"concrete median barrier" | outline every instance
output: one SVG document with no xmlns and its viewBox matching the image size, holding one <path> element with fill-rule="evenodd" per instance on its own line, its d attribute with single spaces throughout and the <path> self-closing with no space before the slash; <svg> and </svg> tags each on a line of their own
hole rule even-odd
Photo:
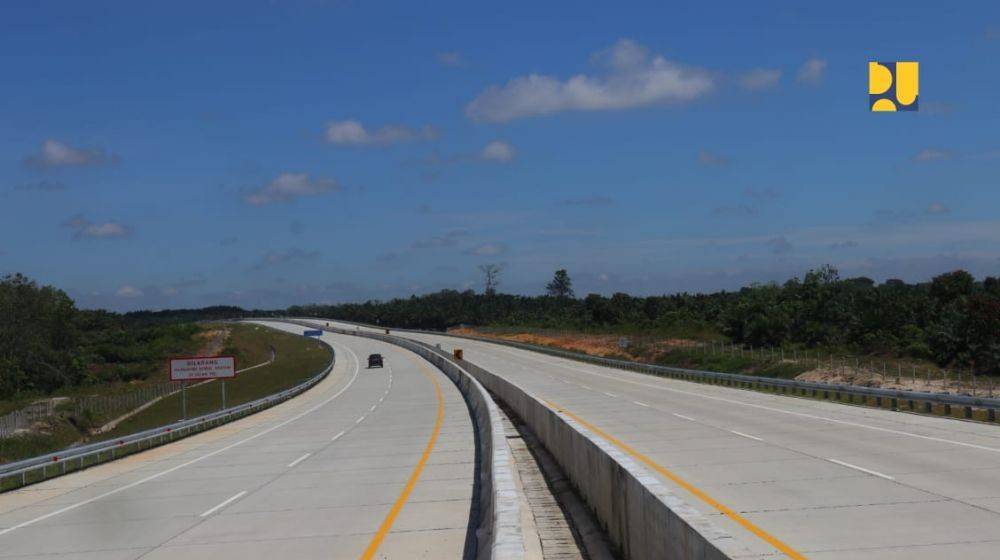
<svg viewBox="0 0 1000 560">
<path fill-rule="evenodd" d="M 733 557 L 742 550 L 733 538 L 713 525 L 702 515 L 673 493 L 652 473 L 600 437 L 509 381 L 464 360 L 459 364 L 492 393 L 514 410 L 544 444 L 572 481 L 624 558 L 631 559 L 721 560 Z"/>
</svg>

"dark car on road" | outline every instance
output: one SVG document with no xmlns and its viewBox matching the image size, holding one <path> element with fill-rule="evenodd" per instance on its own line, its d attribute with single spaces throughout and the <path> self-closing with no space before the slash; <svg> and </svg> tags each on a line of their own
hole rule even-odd
<svg viewBox="0 0 1000 560">
<path fill-rule="evenodd" d="M 368 358 L 368 368 L 376 368 L 374 367 L 383 368 L 383 355 L 375 353 L 377 354 L 370 354 Z"/>
</svg>

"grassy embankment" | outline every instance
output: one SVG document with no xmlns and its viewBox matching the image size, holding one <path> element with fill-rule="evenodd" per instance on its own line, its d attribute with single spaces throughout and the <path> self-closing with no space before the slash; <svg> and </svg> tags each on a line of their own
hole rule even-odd
<svg viewBox="0 0 1000 560">
<path fill-rule="evenodd" d="M 254 325 L 234 325 L 226 346 L 222 353 L 236 355 L 238 370 L 270 360 L 270 347 L 274 345 L 277 355 L 275 362 L 240 374 L 235 380 L 226 381 L 227 406 L 236 406 L 291 387 L 307 379 L 322 370 L 330 362 L 331 352 L 329 347 L 315 340 Z M 182 399 L 178 393 L 166 397 L 142 412 L 119 424 L 107 437 L 116 437 L 170 423 L 181 419 Z M 215 381 L 191 387 L 187 390 L 187 417 L 194 417 L 221 409 L 221 394 L 220 381 Z"/>
<path fill-rule="evenodd" d="M 170 347 L 171 355 L 189 355 L 208 348 L 213 353 L 236 355 L 238 370 L 270 360 L 271 346 L 276 348 L 278 358 L 274 363 L 248 371 L 227 382 L 227 406 L 234 406 L 291 387 L 319 371 L 330 361 L 330 349 L 318 341 L 253 325 L 209 325 L 197 330 L 186 344 L 177 344 Z M 98 384 L 61 391 L 59 395 L 71 398 L 57 407 L 57 415 L 45 422 L 43 427 L 25 434 L 0 440 L 0 463 L 34 456 L 62 449 L 74 444 L 113 438 L 176 421 L 181 418 L 181 395 L 177 393 L 165 397 L 148 408 L 120 423 L 111 431 L 97 435 L 91 433 L 121 413 L 101 414 L 85 409 L 79 412 L 75 399 L 82 396 L 113 395 L 141 388 L 142 384 L 166 381 L 168 375 L 162 363 L 145 381 L 124 386 L 120 383 Z M 188 418 L 220 409 L 221 392 L 218 380 L 195 387 L 188 387 Z M 207 341 L 203 333 L 221 333 L 224 338 L 217 341 Z"/>
</svg>

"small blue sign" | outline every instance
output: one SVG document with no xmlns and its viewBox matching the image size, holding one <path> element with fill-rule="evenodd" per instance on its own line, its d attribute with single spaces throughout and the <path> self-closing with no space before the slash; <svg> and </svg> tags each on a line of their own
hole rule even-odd
<svg viewBox="0 0 1000 560">
<path fill-rule="evenodd" d="M 309 337 L 321 337 L 324 331 L 320 330 L 305 330 L 304 332 L 304 336 Z"/>
</svg>

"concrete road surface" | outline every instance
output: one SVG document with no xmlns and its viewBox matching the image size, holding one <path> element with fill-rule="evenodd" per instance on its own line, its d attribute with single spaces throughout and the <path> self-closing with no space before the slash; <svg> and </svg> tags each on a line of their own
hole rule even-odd
<svg viewBox="0 0 1000 560">
<path fill-rule="evenodd" d="M 996 426 L 829 403 L 660 378 L 568 360 L 494 344 L 393 331 L 398 335 L 464 350 L 464 358 L 506 378 L 575 416 L 649 461 L 646 465 L 681 497 L 742 543 L 748 557 L 781 557 L 823 559 L 995 559 L 1000 557 L 1000 429 Z"/>
<path fill-rule="evenodd" d="M 121 559 L 143 558 L 238 559 L 379 558 L 462 558 L 472 504 L 475 450 L 472 422 L 461 394 L 444 374 L 412 353 L 378 341 L 325 334 L 337 351 L 337 366 L 329 377 L 307 393 L 262 413 L 166 446 L 0 496 L 0 558 Z M 368 353 L 379 352 L 387 358 L 385 369 L 366 370 Z M 285 329 L 301 333 L 303 328 L 289 325 Z"/>
</svg>

